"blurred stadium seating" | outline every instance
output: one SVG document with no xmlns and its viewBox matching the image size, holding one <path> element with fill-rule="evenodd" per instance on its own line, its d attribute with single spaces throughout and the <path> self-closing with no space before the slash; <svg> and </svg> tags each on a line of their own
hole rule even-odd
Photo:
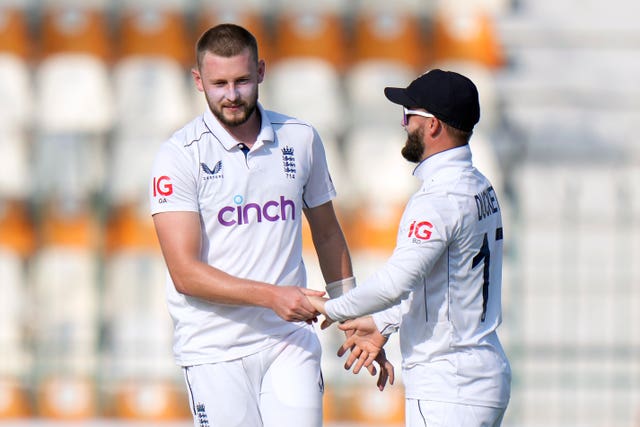
<svg viewBox="0 0 640 427">
<path fill-rule="evenodd" d="M 467 73 L 479 86 L 483 117 L 470 144 L 477 164 L 494 182 L 505 217 L 506 254 L 503 287 L 504 323 L 500 332 L 513 365 L 513 395 L 504 425 L 516 427 L 640 427 L 640 262 L 640 143 L 636 127 L 640 120 L 640 31 L 636 23 L 640 7 L 630 0 L 607 2 L 508 0 L 335 0 L 319 2 L 287 0 L 1 0 L 0 15 L 0 425 L 9 420 L 17 425 L 64 425 L 70 420 L 106 420 L 120 426 L 132 421 L 190 423 L 182 380 L 171 356 L 171 326 L 164 304 L 164 268 L 147 208 L 148 173 L 156 148 L 168 136 L 206 106 L 190 80 L 194 40 L 210 25 L 231 21 L 247 26 L 257 37 L 268 68 L 260 97 L 265 106 L 312 122 L 322 135 L 339 196 L 335 203 L 352 251 L 356 274 L 361 282 L 391 254 L 402 206 L 417 183 L 399 153 L 404 139 L 399 108 L 383 98 L 383 86 L 403 86 L 428 68 L 441 67 Z M 402 425 L 403 411 L 402 382 L 379 394 L 371 377 L 346 373 L 334 352 L 342 339 L 336 329 L 320 333 L 324 349 L 326 420 L 330 426 Z M 322 287 L 322 279 L 305 224 L 304 244 L 310 287 Z M 388 351 L 399 373 L 400 357 L 396 341 Z"/>
</svg>

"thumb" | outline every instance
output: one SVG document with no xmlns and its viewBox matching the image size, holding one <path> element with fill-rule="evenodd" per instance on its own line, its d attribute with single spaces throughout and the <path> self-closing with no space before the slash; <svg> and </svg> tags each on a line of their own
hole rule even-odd
<svg viewBox="0 0 640 427">
<path fill-rule="evenodd" d="M 345 331 L 350 331 L 356 329 L 357 329 L 357 323 L 355 319 L 351 319 L 343 322 L 338 326 L 340 330 Z"/>
</svg>

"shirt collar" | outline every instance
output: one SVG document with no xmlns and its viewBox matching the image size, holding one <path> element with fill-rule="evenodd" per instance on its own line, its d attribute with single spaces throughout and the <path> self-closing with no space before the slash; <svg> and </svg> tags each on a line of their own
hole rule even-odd
<svg viewBox="0 0 640 427">
<path fill-rule="evenodd" d="M 435 154 L 423 160 L 414 170 L 413 175 L 425 181 L 434 178 L 436 174 L 446 168 L 455 167 L 472 166 L 472 156 L 470 148 L 468 144 L 466 145 L 449 149 Z"/>
<path fill-rule="evenodd" d="M 235 140 L 231 134 L 225 129 L 211 111 L 210 108 L 206 108 L 204 115 L 204 122 L 209 129 L 228 151 L 239 145 L 239 141 Z M 274 143 L 275 139 L 275 134 L 271 123 L 268 116 L 260 103 L 257 103 L 257 110 L 261 117 L 261 128 L 254 145 L 255 148 L 263 145 L 268 142 Z"/>
</svg>

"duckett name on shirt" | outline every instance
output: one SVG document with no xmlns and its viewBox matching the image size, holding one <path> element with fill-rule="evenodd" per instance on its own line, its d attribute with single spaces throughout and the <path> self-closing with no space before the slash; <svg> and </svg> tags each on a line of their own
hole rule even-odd
<svg viewBox="0 0 640 427">
<path fill-rule="evenodd" d="M 489 187 L 481 192 L 475 195 L 475 199 L 478 215 L 478 220 L 482 220 L 495 213 L 499 212 L 499 207 L 496 195 L 493 187 Z"/>
<path fill-rule="evenodd" d="M 244 198 L 238 195 L 234 197 L 235 206 L 226 206 L 220 209 L 217 216 L 219 223 L 224 226 L 244 225 L 252 222 L 256 222 L 260 223 L 264 220 L 271 222 L 291 220 L 295 220 L 295 215 L 296 209 L 294 201 L 286 199 L 284 196 L 280 196 L 278 200 L 270 200 L 261 205 L 257 203 L 249 203 L 243 204 Z"/>
</svg>

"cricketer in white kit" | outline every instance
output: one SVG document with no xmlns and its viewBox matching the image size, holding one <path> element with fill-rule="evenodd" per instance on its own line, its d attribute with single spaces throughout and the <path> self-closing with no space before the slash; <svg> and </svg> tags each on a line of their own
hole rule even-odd
<svg viewBox="0 0 640 427">
<path fill-rule="evenodd" d="M 153 167 L 152 214 L 170 211 L 191 211 L 200 213 L 203 240 L 201 251 L 202 261 L 234 276 L 280 284 L 298 284 L 306 287 L 306 276 L 301 254 L 301 219 L 303 206 L 315 207 L 330 200 L 336 195 L 327 170 L 321 141 L 312 127 L 289 117 L 266 111 L 259 104 L 258 108 L 262 118 L 262 128 L 253 149 L 246 156 L 208 110 L 176 133 L 160 149 Z M 169 310 L 174 322 L 174 352 L 177 363 L 186 368 L 187 380 L 192 388 L 198 387 L 200 381 L 208 381 L 201 388 L 219 387 L 222 392 L 233 393 L 232 383 L 241 382 L 244 374 L 236 373 L 232 366 L 222 366 L 213 374 L 196 375 L 202 365 L 235 360 L 242 366 L 243 358 L 271 348 L 276 356 L 284 337 L 290 337 L 310 351 L 308 377 L 300 376 L 301 371 L 288 370 L 286 364 L 278 368 L 276 379 L 271 386 L 286 399 L 306 401 L 306 405 L 315 405 L 323 390 L 319 363 L 321 350 L 313 328 L 303 322 L 285 322 L 274 311 L 260 307 L 217 304 L 179 293 L 168 274 L 166 288 Z M 210 412 L 220 416 L 224 412 L 243 412 L 244 399 L 228 400 L 223 407 L 209 403 Z M 271 364 L 272 359 L 255 361 L 263 369 Z M 290 387 L 292 382 L 311 383 L 307 386 Z M 252 380 L 262 382 L 260 374 L 256 372 Z M 203 402 L 195 401 L 196 411 L 204 406 Z"/>
<path fill-rule="evenodd" d="M 399 330 L 406 401 L 406 426 L 494 427 L 500 425 L 510 397 L 511 369 L 496 331 L 501 322 L 501 299 L 503 232 L 500 205 L 491 183 L 473 165 L 468 139 L 479 118 L 478 93 L 472 81 L 456 73 L 432 70 L 414 81 L 406 88 L 386 88 L 385 93 L 390 100 L 403 106 L 405 127 L 408 137 L 403 156 L 418 165 L 413 174 L 422 181 L 422 186 L 408 201 L 398 229 L 396 249 L 386 263 L 356 288 L 335 299 L 325 301 L 312 297 L 331 320 L 345 321 L 351 318 L 356 331 L 368 321 L 369 332 L 386 336 Z M 373 317 L 355 319 L 373 313 Z"/>
</svg>

